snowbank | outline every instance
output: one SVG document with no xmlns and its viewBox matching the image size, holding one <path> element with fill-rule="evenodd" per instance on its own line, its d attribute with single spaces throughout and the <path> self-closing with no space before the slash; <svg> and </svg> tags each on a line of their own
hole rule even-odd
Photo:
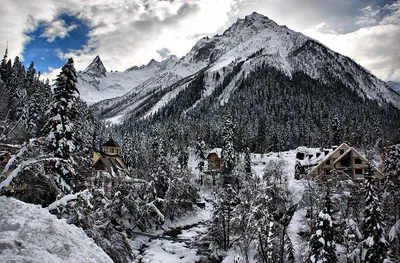
<svg viewBox="0 0 400 263">
<path fill-rule="evenodd" d="M 64 220 L 59 220 L 48 212 L 48 210 L 35 205 L 25 203 L 15 199 L 0 196 L 0 262 L 38 262 L 43 263 L 66 262 L 112 262 L 105 252 L 95 244 L 93 240 L 87 237 L 83 230 L 72 225 L 68 225 Z"/>
</svg>

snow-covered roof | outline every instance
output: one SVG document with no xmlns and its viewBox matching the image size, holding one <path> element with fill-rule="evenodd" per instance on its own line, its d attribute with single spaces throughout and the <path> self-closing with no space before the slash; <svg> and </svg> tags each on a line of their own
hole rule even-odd
<svg viewBox="0 0 400 263">
<path fill-rule="evenodd" d="M 103 146 L 112 147 L 120 147 L 111 137 L 107 142 L 103 144 Z"/>
<path fill-rule="evenodd" d="M 313 172 L 321 166 L 324 162 L 332 157 L 332 155 L 339 151 L 342 147 L 343 146 L 347 147 L 346 148 L 346 149 L 350 148 L 346 143 L 342 143 L 341 145 L 337 147 L 334 151 L 332 151 L 321 160 L 318 165 L 314 167 L 311 171 L 312 172 Z"/>
<path fill-rule="evenodd" d="M 219 158 L 223 157 L 222 156 L 222 148 L 215 148 L 211 150 L 208 155 L 213 154 L 211 153 L 215 153 L 218 157 Z"/>
<path fill-rule="evenodd" d="M 364 161 L 368 163 L 370 163 L 365 157 L 354 148 L 349 146 L 345 143 L 342 143 L 341 145 L 337 147 L 334 151 L 331 152 L 320 161 L 319 164 L 312 169 L 311 172 L 312 173 L 322 165 L 325 161 L 329 160 L 332 156 L 332 155 L 341 150 L 344 150 L 342 149 L 343 147 L 341 146 L 346 146 L 344 147 L 348 149 L 347 150 L 337 158 L 333 164 L 335 164 L 338 162 L 345 156 L 350 152 L 352 151 Z M 371 164 L 371 167 L 382 177 L 384 176 L 383 173 Z"/>
</svg>

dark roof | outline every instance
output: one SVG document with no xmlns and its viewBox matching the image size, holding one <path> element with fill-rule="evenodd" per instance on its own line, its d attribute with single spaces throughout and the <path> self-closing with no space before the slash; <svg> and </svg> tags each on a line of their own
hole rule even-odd
<svg viewBox="0 0 400 263">
<path fill-rule="evenodd" d="M 103 144 L 103 146 L 114 147 L 120 147 L 111 137 L 107 142 Z"/>
</svg>

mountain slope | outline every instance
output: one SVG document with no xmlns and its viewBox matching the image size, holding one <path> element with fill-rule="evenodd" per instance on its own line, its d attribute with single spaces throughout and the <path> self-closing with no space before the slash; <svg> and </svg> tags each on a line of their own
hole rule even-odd
<svg viewBox="0 0 400 263">
<path fill-rule="evenodd" d="M 78 83 L 78 88 L 83 99 L 91 104 L 102 100 L 120 96 L 132 90 L 139 85 L 156 76 L 162 76 L 165 72 L 169 72 L 169 70 L 176 62 L 179 58 L 172 56 L 162 62 L 158 62 L 153 60 L 146 65 L 138 67 L 133 67 L 123 72 L 107 72 L 100 58 L 97 56 L 89 66 L 83 71 L 79 72 Z"/>
<path fill-rule="evenodd" d="M 124 116 L 133 116 L 137 119 L 150 116 L 166 105 L 181 91 L 185 89 L 195 76 L 203 72 L 205 86 L 200 99 L 189 108 L 194 109 L 199 102 L 212 94 L 214 89 L 224 82 L 224 90 L 219 96 L 220 104 L 224 104 L 236 90 L 241 79 L 259 67 L 266 64 L 279 70 L 290 77 L 297 72 L 303 72 L 312 78 L 317 79 L 327 84 L 332 84 L 339 80 L 363 98 L 376 100 L 381 104 L 388 101 L 400 109 L 400 97 L 384 83 L 349 58 L 334 52 L 318 42 L 301 34 L 279 25 L 266 17 L 257 13 L 253 13 L 243 19 L 239 19 L 221 35 L 200 39 L 189 52 L 166 71 L 157 72 L 123 96 L 98 103 L 94 106 L 101 114 L 102 118 L 121 121 Z M 152 61 L 145 67 L 130 69 L 139 71 L 156 62 Z M 241 63 L 240 71 L 233 74 L 233 70 Z"/>
</svg>

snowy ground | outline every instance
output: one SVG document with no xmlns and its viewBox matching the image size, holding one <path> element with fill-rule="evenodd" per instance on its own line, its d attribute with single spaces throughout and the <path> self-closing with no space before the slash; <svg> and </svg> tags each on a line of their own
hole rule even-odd
<svg viewBox="0 0 400 263">
<path fill-rule="evenodd" d="M 199 252 L 198 241 L 206 238 L 208 231 L 207 225 L 212 216 L 212 202 L 213 198 L 212 189 L 210 190 L 211 178 L 205 178 L 207 186 L 200 191 L 200 196 L 206 205 L 205 209 L 198 208 L 193 212 L 173 222 L 166 222 L 162 229 L 155 232 L 152 234 L 166 237 L 167 239 L 138 236 L 131 241 L 137 256 L 136 262 L 141 262 L 146 263 L 153 262 L 157 263 L 159 262 L 176 263 L 183 262 L 187 263 L 202 262 L 208 262 L 203 254 Z M 296 161 L 296 153 L 300 151 L 315 155 L 319 150 L 315 148 L 308 148 L 302 147 L 297 149 L 279 153 L 257 154 L 251 154 L 253 172 L 258 176 L 262 176 L 265 165 L 272 161 L 284 161 L 285 165 L 284 172 L 288 179 L 288 184 L 292 197 L 293 203 L 298 203 L 302 196 L 305 184 L 305 180 L 294 180 L 294 169 Z M 288 228 L 288 233 L 295 247 L 299 248 L 304 245 L 297 234 L 299 230 L 305 227 L 302 221 L 305 214 L 305 209 L 299 209 L 295 214 Z M 223 263 L 233 263 L 237 256 L 235 250 L 231 250 L 227 252 Z M 192 169 L 196 177 L 198 177 L 198 172 L 195 168 L 197 165 L 197 161 L 191 153 L 189 160 L 189 165 Z M 302 161 L 302 163 L 307 164 L 308 160 Z"/>
<path fill-rule="evenodd" d="M 160 230 L 155 231 L 151 234 L 158 237 L 139 236 L 139 235 L 132 240 L 131 244 L 134 249 L 134 254 L 137 256 L 134 262 L 149 263 L 189 263 L 202 262 L 206 258 L 199 249 L 198 244 L 202 243 L 208 232 L 208 228 L 207 226 L 212 214 L 212 203 L 208 192 L 200 191 L 201 201 L 205 203 L 205 209 L 197 208 L 192 212 L 185 216 L 173 222 L 167 221 Z"/>
<path fill-rule="evenodd" d="M 102 249 L 97 246 L 92 239 L 88 238 L 84 231 L 76 226 L 67 224 L 64 220 L 59 220 L 47 210 L 35 205 L 25 203 L 12 198 L 0 196 L 0 262 L 36 262 L 45 263 L 68 262 L 113 262 Z"/>
<path fill-rule="evenodd" d="M 64 220 L 59 220 L 46 210 L 33 205 L 23 203 L 12 198 L 0 197 L 0 262 L 20 262 L 26 260 L 30 262 L 111 262 L 107 255 L 89 239 L 82 230 L 74 226 L 66 224 Z M 148 235 L 138 235 L 131 239 L 131 243 L 136 263 L 165 262 L 177 263 L 212 262 L 207 260 L 208 232 L 208 226 L 212 216 L 214 199 L 211 178 L 205 177 L 205 184 L 200 191 L 201 203 L 205 204 L 204 209 L 196 207 L 194 211 L 172 222 L 168 221 L 158 230 Z M 295 155 L 299 151 L 305 151 L 310 154 L 315 154 L 319 149 L 302 148 L 281 153 L 255 154 L 251 155 L 253 173 L 258 176 L 262 176 L 264 168 L 270 161 L 283 161 L 290 191 L 292 195 L 293 203 L 299 203 L 304 190 L 305 180 L 294 180 L 294 167 L 297 160 Z M 301 208 L 296 211 L 288 228 L 288 233 L 295 248 L 299 251 L 304 245 L 297 234 L 304 226 L 303 220 L 306 210 Z M 226 253 L 223 263 L 232 263 L 237 255 L 235 251 L 231 250 Z M 198 177 L 197 162 L 191 153 L 189 161 L 189 165 L 192 169 L 196 177 Z"/>
</svg>

